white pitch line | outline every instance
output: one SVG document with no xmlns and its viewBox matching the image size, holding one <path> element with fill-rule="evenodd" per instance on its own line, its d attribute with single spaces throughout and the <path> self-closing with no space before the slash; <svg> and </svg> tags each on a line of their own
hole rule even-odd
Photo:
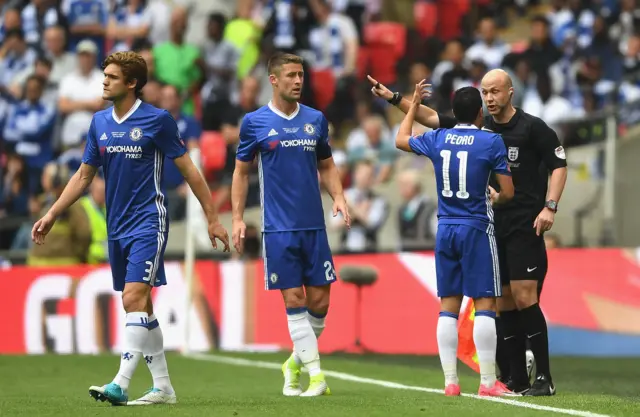
<svg viewBox="0 0 640 417">
<path fill-rule="evenodd" d="M 510 400 L 498 397 L 482 397 L 473 394 L 463 393 L 460 396 L 481 400 L 494 402 L 518 407 L 561 414 L 585 417 L 612 417 L 607 415 L 578 410 L 552 407 L 514 400 Z M 355 375 L 339 372 L 325 370 L 323 373 L 327 376 L 337 379 L 359 383 L 381 386 L 386 388 L 424 392 L 436 394 L 444 394 L 443 390 L 403 384 L 389 381 L 360 377 Z M 231 365 L 276 370 L 281 370 L 281 364 L 277 363 L 224 356 L 213 354 L 190 354 L 185 357 L 201 360 Z"/>
</svg>

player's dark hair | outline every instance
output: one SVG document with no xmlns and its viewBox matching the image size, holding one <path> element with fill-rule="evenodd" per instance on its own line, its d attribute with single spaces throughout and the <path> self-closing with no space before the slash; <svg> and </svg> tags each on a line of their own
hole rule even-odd
<svg viewBox="0 0 640 417">
<path fill-rule="evenodd" d="M 116 52 L 108 56 L 103 63 L 102 68 L 105 69 L 108 65 L 113 64 L 119 66 L 123 74 L 125 83 L 129 83 L 134 80 L 136 80 L 136 85 L 134 91 L 137 98 L 142 97 L 142 90 L 148 80 L 148 71 L 146 62 L 142 56 L 135 52 L 129 51 L 124 52 Z"/>
<path fill-rule="evenodd" d="M 268 61 L 268 74 L 278 74 L 283 65 L 291 63 L 303 65 L 303 58 L 299 56 L 288 53 L 278 52 L 272 55 Z"/>
<path fill-rule="evenodd" d="M 483 105 L 481 94 L 477 88 L 471 87 L 464 87 L 456 90 L 453 100 L 452 106 L 454 115 L 459 122 L 471 124 L 475 122 L 478 115 Z"/>
</svg>

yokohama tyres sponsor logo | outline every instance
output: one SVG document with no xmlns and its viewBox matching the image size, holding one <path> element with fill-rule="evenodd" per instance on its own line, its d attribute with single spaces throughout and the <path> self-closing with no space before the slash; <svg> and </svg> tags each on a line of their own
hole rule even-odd
<svg viewBox="0 0 640 417">
<path fill-rule="evenodd" d="M 107 153 L 141 153 L 142 151 L 142 147 L 140 146 L 107 146 L 106 149 Z"/>
</svg>

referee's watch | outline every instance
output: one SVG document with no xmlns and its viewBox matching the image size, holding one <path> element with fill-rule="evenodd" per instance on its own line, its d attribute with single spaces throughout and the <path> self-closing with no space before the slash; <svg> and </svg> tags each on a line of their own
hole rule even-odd
<svg viewBox="0 0 640 417">
<path fill-rule="evenodd" d="M 545 207 L 549 209 L 555 213 L 557 212 L 557 207 L 558 205 L 556 201 L 552 200 L 547 200 L 545 203 Z"/>
</svg>

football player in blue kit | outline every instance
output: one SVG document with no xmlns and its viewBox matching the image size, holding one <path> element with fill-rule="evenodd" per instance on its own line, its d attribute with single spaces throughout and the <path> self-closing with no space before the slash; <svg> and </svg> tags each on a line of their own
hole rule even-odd
<svg viewBox="0 0 640 417">
<path fill-rule="evenodd" d="M 273 89 L 273 98 L 267 105 L 245 116 L 241 124 L 240 139 L 232 184 L 233 242 L 237 251 L 241 253 L 246 226 L 243 220 L 250 170 L 257 156 L 260 182 L 265 282 L 266 289 L 281 291 L 286 309 L 289 330 L 294 349 L 292 355 L 282 366 L 284 380 L 283 395 L 288 396 L 317 396 L 331 394 L 321 370 L 317 340 L 325 326 L 325 319 L 329 307 L 330 287 L 337 278 L 326 232 L 318 175 L 333 200 L 333 215 L 342 214 L 348 226 L 350 219 L 338 172 L 334 162 L 328 140 L 328 123 L 321 112 L 299 103 L 304 77 L 301 57 L 290 54 L 278 53 L 269 60 L 268 67 L 269 79 Z M 302 392 L 299 378 L 303 365 L 310 373 L 310 384 L 306 391 Z"/>
<path fill-rule="evenodd" d="M 147 81 L 147 67 L 143 58 L 134 52 L 118 52 L 109 56 L 104 63 L 103 99 L 114 102 L 112 107 L 98 112 L 94 115 L 89 128 L 82 165 L 71 179 L 60 197 L 44 217 L 33 225 L 32 238 L 37 244 L 43 244 L 57 217 L 83 195 L 99 168 L 103 169 L 105 181 L 109 253 L 114 290 L 122 292 L 123 305 L 126 312 L 126 323 L 120 368 L 113 381 L 105 385 L 89 387 L 90 395 L 97 400 L 108 401 L 114 405 L 149 405 L 176 402 L 176 395 L 169 378 L 161 329 L 153 312 L 151 288 L 167 284 L 163 262 L 169 227 L 167 213 L 167 202 L 162 181 L 165 156 L 173 160 L 203 207 L 208 223 L 208 231 L 213 247 L 217 248 L 216 238 L 223 242 L 225 251 L 229 251 L 228 234 L 219 222 L 208 186 L 188 155 L 176 123 L 169 113 L 141 101 L 141 91 Z M 143 356 L 153 377 L 153 388 L 136 401 L 128 402 L 128 387 L 138 362 Z"/>
<path fill-rule="evenodd" d="M 476 310 L 473 335 L 479 361 L 481 380 L 478 394 L 482 396 L 494 396 L 513 395 L 503 383 L 496 380 L 495 363 L 497 341 L 495 324 L 496 310 L 496 297 L 501 296 L 500 274 L 494 228 L 492 205 L 505 203 L 513 197 L 514 191 L 504 143 L 500 135 L 482 128 L 483 120 L 482 98 L 477 88 L 465 87 L 457 90 L 453 99 L 453 111 L 459 123 L 453 128 L 432 130 L 421 135 L 411 136 L 416 112 L 424 95 L 428 95 L 424 81 L 416 85 L 411 108 L 404 118 L 396 138 L 396 145 L 399 149 L 428 157 L 433 162 L 438 192 L 438 224 L 435 254 L 438 295 L 441 299 L 441 309 L 437 326 L 437 338 L 440 358 L 445 378 L 445 396 L 460 396 L 460 387 L 457 373 L 458 317 L 464 295 L 473 298 Z M 502 191 L 492 195 L 488 186 L 491 175 L 495 175 Z"/>
</svg>

